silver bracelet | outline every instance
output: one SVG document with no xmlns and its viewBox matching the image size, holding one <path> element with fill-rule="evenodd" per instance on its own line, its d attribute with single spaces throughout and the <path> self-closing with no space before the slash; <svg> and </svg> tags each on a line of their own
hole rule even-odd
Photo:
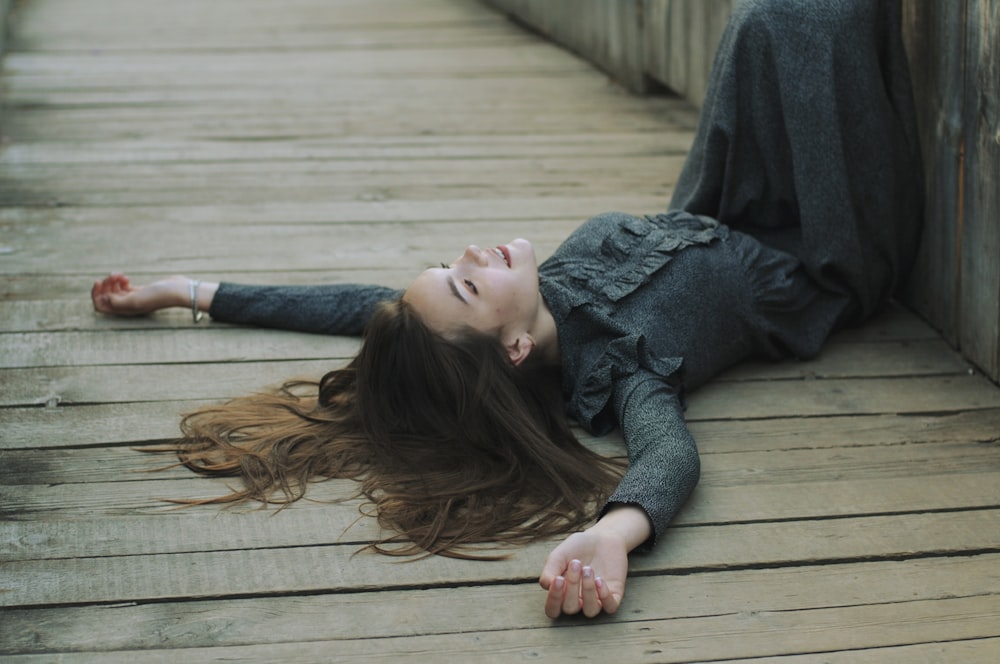
<svg viewBox="0 0 1000 664">
<path fill-rule="evenodd" d="M 193 323 L 197 324 L 202 320 L 203 316 L 202 312 L 199 311 L 197 305 L 197 290 L 201 283 L 199 280 L 190 280 L 189 287 Z"/>
</svg>

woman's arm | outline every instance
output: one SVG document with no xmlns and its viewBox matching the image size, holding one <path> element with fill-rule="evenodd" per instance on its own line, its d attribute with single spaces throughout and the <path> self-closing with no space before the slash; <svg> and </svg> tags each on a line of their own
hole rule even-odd
<svg viewBox="0 0 1000 664">
<path fill-rule="evenodd" d="M 697 450 L 683 418 L 683 408 L 675 386 L 660 377 L 638 374 L 630 380 L 626 379 L 616 390 L 615 402 L 629 454 L 629 468 L 604 510 L 604 514 L 593 527 L 571 536 L 549 554 L 539 581 L 548 592 L 544 606 L 549 617 L 583 612 L 589 618 L 602 612 L 614 613 L 622 602 L 628 570 L 628 554 L 637 549 L 649 549 L 687 499 L 699 479 L 700 467 Z"/>
<path fill-rule="evenodd" d="M 209 312 L 214 319 L 223 322 L 312 333 L 336 335 L 360 335 L 372 314 L 381 302 L 398 298 L 403 292 L 377 285 L 341 284 L 303 286 L 243 285 L 226 282 L 197 282 L 181 275 L 154 282 L 146 286 L 133 286 L 124 275 L 114 274 L 95 283 L 91 292 L 95 310 L 102 313 L 125 316 L 145 315 L 168 307 L 184 307 Z M 192 306 L 192 286 L 195 300 Z"/>
</svg>

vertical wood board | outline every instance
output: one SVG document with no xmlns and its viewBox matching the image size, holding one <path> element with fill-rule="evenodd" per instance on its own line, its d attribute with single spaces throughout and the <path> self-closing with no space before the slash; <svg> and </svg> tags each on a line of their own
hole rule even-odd
<svg viewBox="0 0 1000 664">
<path fill-rule="evenodd" d="M 491 5 L 571 51 L 580 55 L 608 73 L 633 92 L 642 93 L 647 91 L 643 68 L 641 22 L 642 0 L 576 0 L 572 2 L 553 2 L 549 0 L 485 0 Z"/>
<path fill-rule="evenodd" d="M 959 345 L 964 354 L 995 380 L 1000 380 L 1000 269 L 1000 35 L 1000 0 L 967 0 L 965 68 L 965 92 L 963 116 L 965 160 L 960 203 L 964 212 L 960 226 L 962 290 L 959 305 Z"/>
</svg>

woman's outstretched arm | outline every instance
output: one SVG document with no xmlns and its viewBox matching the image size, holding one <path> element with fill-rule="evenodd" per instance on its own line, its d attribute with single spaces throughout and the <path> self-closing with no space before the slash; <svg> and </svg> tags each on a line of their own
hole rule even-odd
<svg viewBox="0 0 1000 664">
<path fill-rule="evenodd" d="M 133 286 L 125 275 L 113 274 L 94 283 L 91 294 L 95 311 L 111 315 L 137 316 L 172 307 L 194 308 L 198 311 L 207 312 L 217 321 L 237 324 L 330 335 L 360 335 L 369 319 L 381 302 L 400 298 L 402 291 L 377 285 L 341 284 L 297 286 L 277 285 L 244 285 L 227 282 L 203 282 L 180 276 L 174 276 L 143 286 Z"/>
<path fill-rule="evenodd" d="M 605 509 L 604 514 L 594 526 L 569 537 L 549 554 L 539 581 L 548 592 L 544 609 L 549 617 L 580 613 L 592 617 L 602 612 L 615 613 L 623 599 L 628 569 L 628 555 L 632 550 L 649 550 L 692 492 L 701 474 L 697 449 L 684 421 L 682 405 L 675 386 L 670 381 L 641 372 L 617 386 L 615 402 L 629 454 L 629 468 Z"/>
</svg>

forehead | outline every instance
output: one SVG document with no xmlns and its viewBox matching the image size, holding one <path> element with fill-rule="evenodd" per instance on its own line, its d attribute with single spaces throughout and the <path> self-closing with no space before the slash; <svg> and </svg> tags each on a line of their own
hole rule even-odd
<svg viewBox="0 0 1000 664">
<path fill-rule="evenodd" d="M 425 324 L 435 331 L 442 333 L 452 330 L 461 319 L 461 312 L 469 306 L 457 296 L 457 291 L 446 270 L 439 268 L 429 268 L 418 275 L 404 293 L 403 299 L 414 308 Z"/>
</svg>

